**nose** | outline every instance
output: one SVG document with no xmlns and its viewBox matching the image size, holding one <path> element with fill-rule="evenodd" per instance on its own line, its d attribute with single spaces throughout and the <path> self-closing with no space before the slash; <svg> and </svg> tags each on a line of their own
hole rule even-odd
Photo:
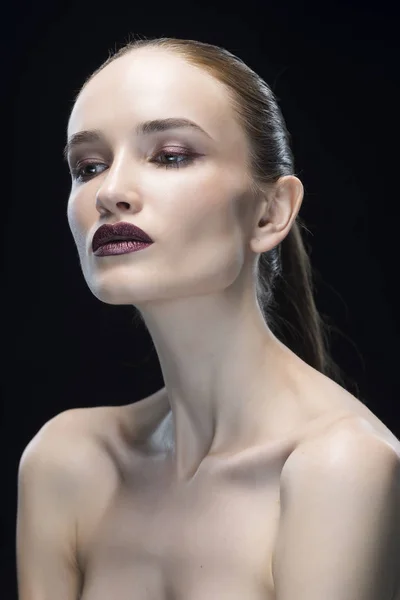
<svg viewBox="0 0 400 600">
<path fill-rule="evenodd" d="M 135 178 L 133 174 L 132 160 L 124 162 L 121 158 L 119 162 L 115 161 L 113 165 L 109 167 L 107 172 L 96 194 L 96 208 L 100 214 L 107 212 L 129 211 L 135 209 L 135 205 L 139 202 L 139 198 L 135 183 Z"/>
<path fill-rule="evenodd" d="M 102 215 L 107 213 L 128 212 L 132 211 L 136 203 L 132 200 L 128 199 L 127 200 L 125 195 L 123 200 L 121 194 L 98 194 L 96 198 L 96 208 L 98 212 Z"/>
</svg>

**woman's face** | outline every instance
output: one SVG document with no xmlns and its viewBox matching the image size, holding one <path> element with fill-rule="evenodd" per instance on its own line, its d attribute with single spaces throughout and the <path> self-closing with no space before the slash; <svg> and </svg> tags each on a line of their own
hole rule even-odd
<svg viewBox="0 0 400 600">
<path fill-rule="evenodd" d="M 243 266 L 254 222 L 254 205 L 250 197 L 250 182 L 245 166 L 248 152 L 245 137 L 235 118 L 224 87 L 208 74 L 169 52 L 153 49 L 139 49 L 112 62 L 93 78 L 82 91 L 73 108 L 68 125 L 68 139 L 82 130 L 98 130 L 99 136 L 71 148 L 67 158 L 73 174 L 67 214 L 70 227 L 77 247 L 85 279 L 92 293 L 104 303 L 141 305 L 154 301 L 220 292 L 235 280 Z M 99 257 L 92 253 L 92 235 L 103 224 L 114 224 L 121 221 L 135 224 L 146 232 L 155 242 L 144 250 L 122 255 Z M 192 120 L 204 133 L 194 127 L 175 128 L 147 134 L 139 131 L 141 122 L 171 118 Z"/>
</svg>

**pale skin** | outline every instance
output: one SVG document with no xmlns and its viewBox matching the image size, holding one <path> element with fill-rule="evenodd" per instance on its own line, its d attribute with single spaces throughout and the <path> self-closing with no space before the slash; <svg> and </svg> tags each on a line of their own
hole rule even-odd
<svg viewBox="0 0 400 600">
<path fill-rule="evenodd" d="M 353 396 L 310 367 L 277 340 L 263 320 L 255 298 L 254 264 L 259 254 L 273 248 L 287 236 L 301 206 L 304 190 L 297 176 L 285 176 L 255 197 L 246 168 L 247 142 L 231 110 L 224 87 L 207 74 L 166 51 L 142 49 L 113 62 L 91 80 L 76 101 L 68 125 L 68 138 L 83 130 L 100 129 L 103 141 L 86 143 L 67 156 L 71 169 L 83 161 L 93 163 L 84 182 L 73 177 L 68 204 L 68 221 L 77 246 L 84 277 L 92 293 L 104 303 L 138 306 L 157 350 L 166 387 L 153 396 L 127 406 L 68 410 L 46 424 L 25 450 L 20 466 L 17 543 L 19 600 L 110 600 L 188 599 L 197 600 L 400 600 L 398 581 L 400 546 L 400 442 L 375 415 Z M 123 221 L 134 223 L 149 233 L 155 243 L 142 252 L 98 259 L 91 251 L 92 234 L 101 224 Z M 133 133 L 139 122 L 181 116 L 198 124 L 207 134 L 187 128 L 139 136 Z M 195 159 L 179 168 L 156 168 L 162 150 L 168 153 L 193 152 Z"/>
<path fill-rule="evenodd" d="M 263 434 L 280 412 L 287 410 L 278 394 L 288 387 L 286 364 L 290 353 L 276 339 L 265 324 L 256 303 L 253 267 L 256 256 L 278 245 L 289 232 L 303 200 L 303 185 L 296 176 L 284 177 L 261 198 L 255 199 L 250 195 L 250 180 L 245 168 L 247 148 L 246 139 L 227 103 L 226 92 L 215 79 L 169 53 L 141 50 L 109 65 L 90 82 L 74 106 L 68 125 L 68 137 L 83 129 L 101 128 L 106 140 L 103 144 L 87 145 L 70 157 L 70 162 L 89 158 L 105 164 L 97 167 L 97 174 L 84 183 L 73 181 L 68 204 L 68 220 L 76 242 L 85 278 L 93 294 L 104 302 L 114 304 L 135 304 L 141 311 L 158 354 L 175 426 L 175 464 L 177 479 L 191 478 L 207 453 L 238 448 Z M 146 231 L 155 242 L 146 252 L 102 259 L 93 256 L 89 246 L 94 232 L 102 223 L 131 221 Z M 131 132 L 138 121 L 170 117 L 185 117 L 198 123 L 210 137 L 189 129 L 175 130 L 138 138 Z M 163 147 L 176 152 L 184 148 L 201 155 L 189 165 L 174 169 L 157 168 L 151 161 Z M 264 405 L 269 417 L 260 423 L 259 404 Z"/>
</svg>

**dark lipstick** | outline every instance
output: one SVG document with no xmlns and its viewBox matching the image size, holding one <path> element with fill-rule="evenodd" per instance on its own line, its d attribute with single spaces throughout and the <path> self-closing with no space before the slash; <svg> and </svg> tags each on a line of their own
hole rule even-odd
<svg viewBox="0 0 400 600">
<path fill-rule="evenodd" d="M 153 243 L 153 241 L 148 234 L 138 227 L 128 222 L 120 222 L 113 225 L 105 224 L 99 227 L 94 234 L 92 242 L 92 250 L 94 254 L 102 246 L 106 244 L 123 242 L 136 242 L 136 246 L 130 246 L 137 248 L 146 246 Z"/>
</svg>

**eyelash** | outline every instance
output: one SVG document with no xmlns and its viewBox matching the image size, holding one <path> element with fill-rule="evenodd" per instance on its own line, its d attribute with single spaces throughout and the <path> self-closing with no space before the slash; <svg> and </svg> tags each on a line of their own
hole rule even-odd
<svg viewBox="0 0 400 600">
<path fill-rule="evenodd" d="M 194 155 L 191 153 L 176 153 L 164 150 L 158 153 L 155 158 L 156 158 L 162 155 L 166 155 L 176 157 L 185 157 L 180 162 L 172 163 L 174 162 L 166 163 L 158 163 L 154 160 L 151 161 L 158 167 L 173 168 L 181 168 L 181 166 L 185 166 L 194 160 Z M 92 161 L 83 161 L 80 165 L 76 167 L 71 169 L 71 173 L 74 179 L 81 181 L 87 181 L 91 176 L 89 175 L 81 175 L 82 170 L 87 167 L 93 165 L 102 164 Z"/>
</svg>

